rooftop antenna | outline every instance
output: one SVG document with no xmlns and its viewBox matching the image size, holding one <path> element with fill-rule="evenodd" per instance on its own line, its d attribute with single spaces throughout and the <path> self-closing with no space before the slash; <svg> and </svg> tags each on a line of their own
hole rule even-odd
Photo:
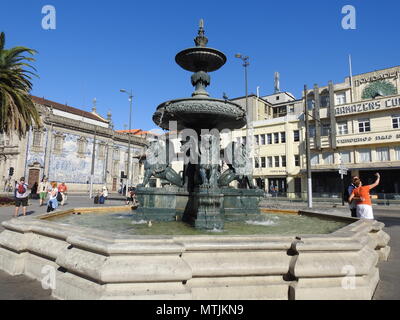
<svg viewBox="0 0 400 320">
<path fill-rule="evenodd" d="M 274 93 L 279 93 L 280 91 L 280 76 L 279 72 L 275 72 L 274 75 Z"/>
</svg>

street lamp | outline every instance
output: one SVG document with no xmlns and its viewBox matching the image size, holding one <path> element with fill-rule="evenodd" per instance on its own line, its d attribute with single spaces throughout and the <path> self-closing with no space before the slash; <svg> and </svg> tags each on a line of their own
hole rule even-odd
<svg viewBox="0 0 400 320">
<path fill-rule="evenodd" d="M 131 139 L 130 140 L 131 132 L 131 125 L 132 105 L 132 97 L 133 99 L 132 89 L 129 94 L 125 89 L 120 89 L 120 92 L 125 93 L 129 96 L 130 105 L 129 120 L 128 142 L 128 158 L 127 175 L 127 179 L 126 194 L 124 195 L 128 196 L 130 184 L 130 167 L 131 159 L 130 155 L 131 147 L 130 149 Z"/>
<path fill-rule="evenodd" d="M 240 59 L 243 61 L 243 65 L 245 72 L 245 85 L 246 103 L 246 112 L 247 118 L 246 116 L 247 122 L 247 128 L 249 127 L 249 123 L 248 104 L 248 85 L 247 72 L 247 68 L 249 65 L 249 57 L 247 56 L 243 56 L 242 54 L 238 53 L 234 55 L 236 56 L 235 57 Z"/>
</svg>

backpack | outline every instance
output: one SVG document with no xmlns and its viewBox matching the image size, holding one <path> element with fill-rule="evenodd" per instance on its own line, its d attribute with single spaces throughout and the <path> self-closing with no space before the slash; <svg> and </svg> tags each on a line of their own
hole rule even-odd
<svg viewBox="0 0 400 320">
<path fill-rule="evenodd" d="M 23 184 L 19 184 L 18 187 L 18 193 L 20 194 L 24 194 L 26 191 L 25 185 Z"/>
<path fill-rule="evenodd" d="M 58 202 L 61 202 L 62 200 L 62 195 L 59 191 L 57 194 L 57 198 L 56 196 Z"/>
</svg>

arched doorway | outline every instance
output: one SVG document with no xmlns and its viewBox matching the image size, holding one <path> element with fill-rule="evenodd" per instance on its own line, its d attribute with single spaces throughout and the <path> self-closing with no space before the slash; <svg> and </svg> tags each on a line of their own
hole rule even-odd
<svg viewBox="0 0 400 320">
<path fill-rule="evenodd" d="M 39 183 L 40 169 L 36 169 L 32 168 L 34 169 L 29 169 L 28 183 L 28 187 L 31 188 L 35 183 L 35 182 Z"/>
</svg>

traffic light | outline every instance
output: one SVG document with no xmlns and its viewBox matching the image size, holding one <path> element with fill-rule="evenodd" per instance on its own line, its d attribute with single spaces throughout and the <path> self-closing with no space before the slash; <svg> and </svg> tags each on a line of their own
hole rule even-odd
<svg viewBox="0 0 400 320">
<path fill-rule="evenodd" d="M 14 168 L 12 167 L 10 167 L 9 170 L 9 176 L 13 176 L 14 172 Z"/>
</svg>

